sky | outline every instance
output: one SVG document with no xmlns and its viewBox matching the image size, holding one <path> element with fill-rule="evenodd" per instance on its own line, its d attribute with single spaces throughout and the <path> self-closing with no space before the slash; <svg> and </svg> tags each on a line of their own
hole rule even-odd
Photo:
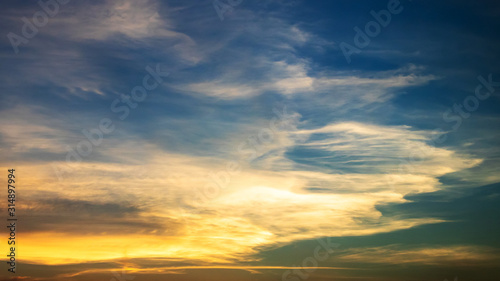
<svg viewBox="0 0 500 281">
<path fill-rule="evenodd" d="M 113 0 L 57 0 L 23 1 L 8 0 L 0 2 L 0 119 L 0 165 L 3 185 L 8 186 L 9 174 L 15 179 L 15 245 L 8 245 L 9 228 L 3 227 L 1 280 L 97 280 L 110 281 L 135 280 L 247 280 L 251 281 L 352 280 L 394 281 L 499 280 L 500 276 L 500 167 L 500 56 L 500 6 L 498 1 L 468 1 L 382 0 L 378 1 L 228 0 Z M 0 211 L 4 224 L 10 225 L 6 189 Z M 11 251 L 15 253 L 15 273 L 9 261 Z"/>
</svg>

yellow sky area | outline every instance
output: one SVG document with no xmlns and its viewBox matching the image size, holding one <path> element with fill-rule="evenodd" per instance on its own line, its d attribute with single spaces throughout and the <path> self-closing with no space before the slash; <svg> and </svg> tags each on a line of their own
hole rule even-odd
<svg viewBox="0 0 500 281">
<path fill-rule="evenodd" d="M 243 246 L 235 240 L 252 239 L 252 237 L 213 237 L 210 241 L 204 240 L 204 237 L 180 237 L 149 235 L 90 235 L 66 234 L 49 232 L 22 234 L 19 240 L 18 257 L 24 261 L 32 263 L 53 265 L 111 260 L 126 258 L 163 258 L 167 257 L 183 259 L 193 261 L 201 261 L 215 264 L 228 263 L 230 259 L 242 254 L 248 250 L 249 241 Z"/>
<path fill-rule="evenodd" d="M 252 166 L 237 157 L 229 159 L 191 156 L 169 153 L 155 145 L 137 141 L 110 142 L 98 147 L 100 155 L 118 161 L 104 162 L 85 162 L 68 165 L 63 161 L 39 164 L 21 163 L 16 168 L 19 213 L 27 217 L 38 214 L 50 215 L 52 221 L 39 222 L 33 231 L 23 233 L 20 253 L 24 259 L 46 263 L 63 263 L 115 259 L 125 257 L 178 257 L 209 262 L 227 262 L 232 259 L 249 260 L 258 247 L 276 247 L 300 240 L 329 236 L 367 235 L 397 230 L 440 221 L 432 218 L 408 219 L 385 217 L 376 209 L 377 205 L 404 201 L 404 194 L 434 191 L 441 187 L 437 178 L 446 173 L 472 167 L 481 162 L 439 147 L 412 164 L 413 169 L 397 174 L 395 165 L 369 165 L 364 168 L 372 168 L 371 173 L 331 173 L 318 169 L 314 171 L 301 169 L 283 155 L 287 147 L 305 141 L 303 136 L 318 133 L 335 133 L 335 139 L 328 143 L 311 141 L 306 145 L 343 155 L 355 155 L 372 159 L 384 159 L 386 151 L 397 151 L 392 157 L 407 157 L 419 145 L 426 148 L 425 140 L 429 137 L 428 133 L 410 131 L 407 127 L 385 127 L 355 123 L 342 123 L 317 130 L 292 132 L 285 139 L 271 145 L 278 153 L 257 165 Z M 229 173 L 227 164 L 234 160 L 242 171 Z M 79 221 L 86 221 L 80 232 L 74 230 Z M 72 209 L 72 202 L 78 203 L 79 209 Z M 308 188 L 320 188 L 320 193 Z M 124 224 L 107 225 L 119 221 Z M 51 224 L 48 228 L 39 224 Z"/>
<path fill-rule="evenodd" d="M 234 260 L 250 262 L 258 247 L 275 247 L 287 244 L 297 240 L 310 239 L 328 234 L 332 236 L 365 235 L 407 228 L 422 224 L 440 222 L 433 219 L 416 219 L 410 220 L 380 219 L 380 213 L 373 209 L 373 203 L 368 196 L 326 196 L 299 194 L 266 187 L 257 187 L 238 194 L 232 194 L 218 198 L 213 203 L 204 205 L 203 212 L 186 212 L 178 215 L 184 216 L 179 230 L 170 235 L 153 233 L 149 234 L 131 233 L 125 234 L 129 229 L 124 225 L 124 234 L 116 233 L 105 233 L 83 235 L 78 233 L 36 232 L 22 234 L 19 255 L 25 260 L 37 263 L 59 264 L 126 258 L 179 258 L 207 263 L 229 263 Z M 149 217 L 172 219 L 174 215 L 168 216 L 164 213 L 144 213 L 140 216 L 146 223 Z M 88 226 L 82 225 L 80 229 L 91 229 L 92 225 Z M 57 229 L 64 232 L 64 224 Z M 97 223 L 100 217 L 95 217 Z"/>
</svg>

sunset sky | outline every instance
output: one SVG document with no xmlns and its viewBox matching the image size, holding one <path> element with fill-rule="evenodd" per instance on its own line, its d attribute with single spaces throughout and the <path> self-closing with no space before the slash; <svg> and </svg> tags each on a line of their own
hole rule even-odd
<svg viewBox="0 0 500 281">
<path fill-rule="evenodd" d="M 7 169 L 16 169 L 16 273 L 8 272 L 8 228 L 2 227 L 2 265 L 0 280 L 65 281 L 246 280 L 250 281 L 359 280 L 386 281 L 500 280 L 500 99 L 500 3 L 496 1 L 440 1 L 382 0 L 378 1 L 232 0 L 106 0 L 86 1 L 51 0 L 31 1 L 0 1 L 0 97 L 0 164 L 4 198 L 0 205 L 1 218 L 7 226 Z"/>
</svg>

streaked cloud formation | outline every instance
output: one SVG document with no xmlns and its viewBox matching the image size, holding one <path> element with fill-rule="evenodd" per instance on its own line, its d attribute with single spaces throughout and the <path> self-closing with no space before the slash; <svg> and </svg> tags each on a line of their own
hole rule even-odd
<svg viewBox="0 0 500 281">
<path fill-rule="evenodd" d="M 474 91 L 478 75 L 500 78 L 495 47 L 500 41 L 483 28 L 497 29 L 498 5 L 487 0 L 483 7 L 471 9 L 465 1 L 441 3 L 405 3 L 405 17 L 396 17 L 378 38 L 347 64 L 338 44 L 352 37 L 352 28 L 370 17 L 369 11 L 385 8 L 387 2 L 339 3 L 265 1 L 257 3 L 242 2 L 221 23 L 210 1 L 73 1 L 65 5 L 16 56 L 7 38 L 3 39 L 1 81 L 3 103 L 0 107 L 0 165 L 4 171 L 14 166 L 19 181 L 20 255 L 19 277 L 28 280 L 110 280 L 114 271 L 122 271 L 140 280 L 258 279 L 279 280 L 285 270 L 304 269 L 300 265 L 327 237 L 341 246 L 318 266 L 309 280 L 349 280 L 359 278 L 402 280 L 456 274 L 472 276 L 481 269 L 483 280 L 494 280 L 499 257 L 497 235 L 498 167 L 498 95 L 497 91 L 456 131 L 442 113 Z M 121 121 L 109 105 L 142 83 L 146 67 L 160 65 L 170 74 L 160 86 L 150 92 L 146 100 L 131 107 L 129 117 Z M 117 128 L 80 161 L 67 161 L 74 146 L 86 137 L 81 130 L 95 128 L 104 117 L 110 119 Z M 7 1 L 2 4 L 3 31 L 22 28 L 20 18 L 40 9 L 34 4 Z M 461 23 L 464 17 L 483 20 L 470 25 Z M 288 118 L 283 126 L 272 127 L 281 118 Z M 454 231 L 459 225 L 476 232 Z M 488 44 L 464 45 L 474 39 Z M 421 273 L 411 276 L 401 266 Z"/>
</svg>

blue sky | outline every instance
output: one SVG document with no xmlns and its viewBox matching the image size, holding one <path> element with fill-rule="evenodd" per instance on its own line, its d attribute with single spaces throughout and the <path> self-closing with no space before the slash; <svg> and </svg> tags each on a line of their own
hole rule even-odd
<svg viewBox="0 0 500 281">
<path fill-rule="evenodd" d="M 498 38 L 500 6 L 494 1 L 238 1 L 116 1 L 50 1 L 48 20 L 26 37 L 35 14 L 48 15 L 35 1 L 5 1 L 1 2 L 0 89 L 1 98 L 0 161 L 4 171 L 14 166 L 20 179 L 18 210 L 25 242 L 19 246 L 20 262 L 18 276 L 40 280 L 110 280 L 114 271 L 123 269 L 137 280 L 197 280 L 202 276 L 213 279 L 278 280 L 349 280 L 360 278 L 379 280 L 478 280 L 498 280 L 498 260 L 499 143 L 500 42 Z M 339 245 L 308 275 L 292 271 L 313 254 L 321 237 Z M 380 28 L 364 47 L 359 47 L 357 30 L 373 24 Z M 385 27 L 375 23 L 373 13 L 391 15 Z M 346 58 L 340 45 L 347 44 L 360 49 Z M 220 17 L 216 11 L 221 6 L 227 8 Z M 13 277 L 4 269 L 2 278 Z"/>
</svg>

